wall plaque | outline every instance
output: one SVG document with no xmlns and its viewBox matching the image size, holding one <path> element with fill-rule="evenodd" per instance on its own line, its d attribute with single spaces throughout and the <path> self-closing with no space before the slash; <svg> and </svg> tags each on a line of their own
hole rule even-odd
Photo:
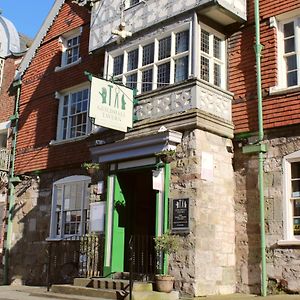
<svg viewBox="0 0 300 300">
<path fill-rule="evenodd" d="M 181 199 L 172 199 L 171 206 L 171 229 L 172 231 L 181 232 L 189 232 L 189 198 L 185 198 Z"/>
</svg>

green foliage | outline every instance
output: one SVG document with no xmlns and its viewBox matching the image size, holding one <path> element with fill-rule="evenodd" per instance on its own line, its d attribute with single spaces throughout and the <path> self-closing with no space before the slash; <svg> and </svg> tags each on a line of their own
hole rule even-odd
<svg viewBox="0 0 300 300">
<path fill-rule="evenodd" d="M 90 169 L 94 169 L 99 170 L 100 166 L 100 164 L 99 163 L 91 162 L 85 162 L 80 166 L 83 168 L 87 170 Z"/>
<path fill-rule="evenodd" d="M 174 154 L 175 156 L 176 150 L 162 150 L 162 151 L 155 153 L 155 156 L 159 157 L 162 156 L 172 156 L 173 158 Z"/>
<path fill-rule="evenodd" d="M 169 232 L 167 232 L 162 235 L 154 238 L 155 244 L 155 249 L 158 251 L 162 251 L 166 254 L 170 254 L 175 252 L 178 251 L 178 250 L 180 246 L 180 237 L 177 235 L 173 235 Z"/>
</svg>

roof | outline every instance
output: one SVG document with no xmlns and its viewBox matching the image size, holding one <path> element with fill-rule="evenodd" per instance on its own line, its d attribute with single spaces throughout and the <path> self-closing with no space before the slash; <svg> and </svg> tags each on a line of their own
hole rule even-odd
<svg viewBox="0 0 300 300">
<path fill-rule="evenodd" d="M 31 61 L 35 55 L 37 50 L 41 44 L 48 31 L 60 10 L 60 9 L 65 2 L 65 0 L 56 0 L 38 32 L 33 41 L 31 46 L 25 55 L 18 69 L 16 74 L 15 79 L 16 80 L 20 79 L 28 67 Z"/>
<path fill-rule="evenodd" d="M 4 58 L 11 55 L 15 53 L 19 53 L 21 52 L 20 47 L 20 40 L 19 35 L 13 23 L 1 15 L 0 16 L 0 57 Z"/>
</svg>

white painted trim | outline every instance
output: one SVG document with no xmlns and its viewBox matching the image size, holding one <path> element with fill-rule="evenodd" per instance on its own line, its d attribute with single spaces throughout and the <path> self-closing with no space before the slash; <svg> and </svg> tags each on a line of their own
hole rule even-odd
<svg viewBox="0 0 300 300">
<path fill-rule="evenodd" d="M 296 246 L 300 246 L 300 240 L 280 240 L 276 243 L 280 246 L 291 246 L 295 245 Z"/>
<path fill-rule="evenodd" d="M 155 157 L 149 157 L 151 158 L 147 158 L 138 160 L 132 160 L 127 162 L 123 162 L 118 164 L 118 170 L 122 170 L 125 169 L 138 167 L 150 165 L 154 165 L 156 162 L 156 161 Z"/>
<path fill-rule="evenodd" d="M 159 191 L 158 194 L 158 211 L 157 209 L 158 214 L 157 219 L 158 217 L 158 228 L 157 235 L 160 236 L 163 234 L 164 228 L 164 192 L 165 192 L 163 188 L 163 191 Z M 164 172 L 164 168 L 161 168 L 162 172 L 162 185 L 164 188 L 164 180 L 165 176 Z"/>
<path fill-rule="evenodd" d="M 8 121 L 0 123 L 0 130 L 6 130 L 10 128 L 11 122 L 12 121 Z"/>
<path fill-rule="evenodd" d="M 61 184 L 65 184 L 84 181 L 89 181 L 92 179 L 88 176 L 80 175 L 72 175 L 74 176 L 65 177 L 61 179 L 54 182 L 53 185 Z"/>
</svg>

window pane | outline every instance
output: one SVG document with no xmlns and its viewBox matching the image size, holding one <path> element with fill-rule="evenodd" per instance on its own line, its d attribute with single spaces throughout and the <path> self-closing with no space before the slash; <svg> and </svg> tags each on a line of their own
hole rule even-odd
<svg viewBox="0 0 300 300">
<path fill-rule="evenodd" d="M 205 57 L 201 56 L 201 75 L 200 73 L 201 79 L 208 81 L 209 81 L 209 60 Z"/>
<path fill-rule="evenodd" d="M 295 51 L 295 39 L 293 38 L 287 38 L 289 39 L 285 39 L 284 43 L 285 53 L 289 53 Z"/>
<path fill-rule="evenodd" d="M 153 63 L 154 59 L 154 43 L 152 43 L 143 47 L 143 55 L 142 64 L 143 66 L 148 64 Z"/>
<path fill-rule="evenodd" d="M 297 69 L 297 59 L 296 55 L 294 55 L 286 57 L 287 65 L 287 70 L 289 71 Z"/>
<path fill-rule="evenodd" d="M 291 166 L 291 178 L 293 179 L 300 178 L 300 162 L 294 162 L 296 163 L 292 163 Z"/>
<path fill-rule="evenodd" d="M 287 85 L 288 87 L 297 85 L 298 83 L 298 78 L 297 80 L 298 74 L 297 76 L 297 71 L 292 71 L 294 72 L 289 72 L 287 75 Z"/>
<path fill-rule="evenodd" d="M 213 54 L 215 58 L 220 59 L 221 59 L 221 39 L 218 39 L 220 38 L 214 36 L 214 54 Z"/>
<path fill-rule="evenodd" d="M 128 52 L 128 58 L 127 71 L 129 71 L 137 68 L 138 66 L 138 49 L 136 49 L 130 52 Z"/>
<path fill-rule="evenodd" d="M 186 56 L 181 58 L 180 58 L 175 61 L 175 79 L 174 81 L 176 82 L 184 80 L 188 78 L 188 56 Z"/>
<path fill-rule="evenodd" d="M 118 75 L 123 73 L 123 65 L 124 55 L 119 55 L 121 56 L 118 56 L 114 58 L 113 69 L 113 75 Z"/>
<path fill-rule="evenodd" d="M 294 218 L 294 235 L 300 235 L 300 218 Z"/>
<path fill-rule="evenodd" d="M 175 50 L 176 54 L 179 53 L 186 51 L 189 49 L 189 31 L 184 31 L 176 34 L 176 41 Z"/>
<path fill-rule="evenodd" d="M 209 53 L 209 33 L 207 31 L 203 30 L 201 32 L 201 51 L 206 52 L 204 53 Z"/>
<path fill-rule="evenodd" d="M 287 37 L 294 36 L 294 22 L 289 22 L 291 23 L 284 24 L 284 29 L 283 27 L 284 34 L 285 39 Z"/>
<path fill-rule="evenodd" d="M 136 90 L 137 86 L 137 73 L 133 73 L 135 74 L 132 74 L 126 77 L 126 86 L 130 87 L 131 88 L 135 88 Z"/>
<path fill-rule="evenodd" d="M 159 50 L 158 59 L 160 60 L 170 56 L 171 46 L 171 38 L 170 36 L 168 37 L 163 39 L 159 41 Z"/>
<path fill-rule="evenodd" d="M 293 198 L 298 197 L 300 197 L 300 180 L 293 180 L 292 183 L 292 196 Z"/>
<path fill-rule="evenodd" d="M 293 212 L 294 220 L 294 235 L 300 235 L 300 199 L 298 200 L 294 200 L 293 203 Z"/>
<path fill-rule="evenodd" d="M 163 87 L 170 83 L 170 63 L 166 63 L 158 66 L 157 79 L 158 84 L 156 85 L 159 87 Z"/>
<path fill-rule="evenodd" d="M 215 63 L 214 66 L 214 83 L 216 86 L 220 86 L 221 84 L 221 67 L 220 65 Z"/>
<path fill-rule="evenodd" d="M 151 69 L 149 69 L 142 72 L 142 92 L 144 92 L 152 90 L 153 74 L 153 70 Z"/>
</svg>

